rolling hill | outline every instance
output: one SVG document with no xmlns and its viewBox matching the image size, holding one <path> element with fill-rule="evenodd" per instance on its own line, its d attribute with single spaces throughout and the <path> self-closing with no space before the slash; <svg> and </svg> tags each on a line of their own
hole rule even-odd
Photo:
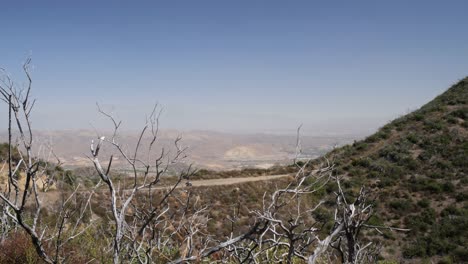
<svg viewBox="0 0 468 264">
<path fill-rule="evenodd" d="M 335 150 L 327 155 L 332 158 L 337 166 L 337 175 L 345 175 L 347 190 L 354 194 L 361 185 L 370 186 L 376 196 L 377 212 L 371 221 L 376 224 L 384 224 L 412 229 L 407 233 L 385 233 L 384 257 L 400 261 L 412 259 L 418 263 L 423 259 L 439 260 L 443 263 L 468 263 L 468 133 L 467 128 L 468 104 L 468 77 L 454 85 L 445 92 L 417 110 L 393 121 L 383 127 L 376 133 L 365 139 Z"/>
<path fill-rule="evenodd" d="M 178 136 L 182 137 L 180 144 L 184 147 L 188 147 L 186 164 L 193 164 L 199 168 L 218 170 L 241 169 L 246 167 L 267 168 L 277 164 L 288 164 L 295 153 L 296 135 L 254 134 L 237 134 L 209 131 L 190 131 L 160 130 L 155 153 L 159 154 L 161 148 L 175 152 L 174 141 Z M 35 141 L 40 145 L 51 146 L 65 167 L 70 168 L 92 165 L 87 157 L 91 140 L 97 138 L 96 132 L 89 130 L 53 130 L 51 131 L 35 131 Z M 361 135 L 347 136 L 303 136 L 302 141 L 306 151 L 304 157 L 315 158 L 324 154 L 332 149 L 334 145 L 342 145 L 350 143 L 354 139 L 363 137 Z M 122 131 L 119 135 L 118 140 L 126 149 L 133 150 L 139 135 L 137 131 Z M 7 142 L 7 136 L 6 132 L 0 132 L 0 142 Z M 114 166 L 124 166 L 125 162 L 121 159 L 115 159 Z M 99 131 L 105 136 L 110 137 L 112 133 L 104 131 Z"/>
</svg>

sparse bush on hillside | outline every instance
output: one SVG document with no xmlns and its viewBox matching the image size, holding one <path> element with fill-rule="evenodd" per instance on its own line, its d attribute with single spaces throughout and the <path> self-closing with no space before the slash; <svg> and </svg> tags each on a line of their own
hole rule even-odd
<svg viewBox="0 0 468 264">
<path fill-rule="evenodd" d="M 412 231 L 415 238 L 411 245 L 405 246 L 403 253 L 405 257 L 424 257 L 436 255 L 450 255 L 456 263 L 462 263 L 468 260 L 468 255 L 461 249 L 460 245 L 466 245 L 466 238 L 468 234 L 468 214 L 466 209 L 461 209 L 450 206 L 441 212 L 441 219 L 436 223 L 439 228 L 429 230 L 429 228 L 435 221 L 434 211 L 423 219 L 421 224 L 413 223 L 419 220 L 413 220 L 412 223 L 419 232 Z M 427 234 L 423 231 L 429 231 Z"/>
<path fill-rule="evenodd" d="M 450 116 L 461 119 L 465 121 L 467 120 L 468 116 L 468 108 L 466 107 L 450 112 Z"/>
<path fill-rule="evenodd" d="M 8 161 L 8 156 L 10 145 L 7 143 L 0 143 L 0 162 Z M 11 152 L 13 165 L 14 164 L 17 164 L 21 157 L 20 153 L 17 147 L 16 146 L 12 146 Z"/>
<path fill-rule="evenodd" d="M 455 263 L 463 263 L 466 259 L 454 256 L 461 249 L 443 236 L 450 236 L 452 241 L 458 240 L 458 245 L 466 245 L 468 241 L 459 239 L 466 236 L 463 232 L 451 233 L 446 226 L 449 222 L 460 230 L 466 229 L 455 214 L 465 206 L 468 181 L 468 147 L 466 118 L 468 97 L 468 78 L 465 78 L 443 94 L 413 113 L 396 119 L 368 138 L 337 150 L 333 153 L 339 162 L 337 170 L 347 174 L 349 183 L 344 185 L 350 188 L 362 182 L 362 176 L 366 177 L 367 181 L 382 194 L 379 199 L 379 215 L 385 216 L 385 223 L 401 222 L 406 227 L 412 229 L 411 235 L 403 236 L 396 234 L 402 246 L 394 244 L 390 246 L 403 248 L 403 256 L 409 258 L 434 258 L 439 259 L 441 255 L 445 255 Z M 447 203 L 455 208 L 444 209 Z M 445 213 L 438 214 L 440 210 Z M 464 252 L 459 252 L 462 257 Z"/>
<path fill-rule="evenodd" d="M 405 199 L 400 199 L 398 200 L 394 200 L 389 203 L 390 207 L 395 210 L 394 211 L 395 213 L 400 214 L 400 215 L 409 213 L 413 208 L 413 204 L 409 200 Z"/>
</svg>

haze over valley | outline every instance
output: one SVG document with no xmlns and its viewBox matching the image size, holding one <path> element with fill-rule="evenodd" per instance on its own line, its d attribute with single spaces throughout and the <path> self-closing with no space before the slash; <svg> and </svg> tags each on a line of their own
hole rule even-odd
<svg viewBox="0 0 468 264">
<path fill-rule="evenodd" d="M 251 134 L 240 134 L 206 131 L 192 131 L 160 130 L 157 143 L 155 147 L 154 156 L 163 148 L 170 151 L 175 151 L 174 141 L 179 135 L 181 138 L 180 145 L 187 148 L 187 157 L 184 161 L 185 165 L 193 164 L 195 167 L 216 170 L 224 170 L 248 168 L 269 168 L 275 165 L 291 164 L 296 155 L 297 135 Z M 69 168 L 81 166 L 93 166 L 89 158 L 91 140 L 98 138 L 98 132 L 91 130 L 58 130 L 54 131 L 35 131 L 37 144 L 43 144 L 44 149 L 51 148 L 63 164 L 63 166 Z M 352 141 L 363 137 L 365 135 L 347 136 L 314 136 L 300 135 L 300 142 L 302 149 L 299 158 L 306 159 L 314 159 L 328 152 L 336 147 L 351 143 Z M 120 132 L 118 139 L 126 149 L 133 149 L 140 135 L 136 132 Z M 7 138 L 5 133 L 0 133 L 0 141 L 5 141 Z M 122 166 L 123 159 L 116 159 L 114 164 Z M 113 134 L 101 132 L 100 136 L 109 137 Z"/>
</svg>

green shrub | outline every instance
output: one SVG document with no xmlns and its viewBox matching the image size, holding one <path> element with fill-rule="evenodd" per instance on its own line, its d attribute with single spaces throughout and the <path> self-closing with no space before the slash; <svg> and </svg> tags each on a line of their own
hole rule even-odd
<svg viewBox="0 0 468 264">
<path fill-rule="evenodd" d="M 408 141 L 414 144 L 417 144 L 418 143 L 420 139 L 419 138 L 416 134 L 412 133 L 410 134 L 405 138 L 408 140 Z"/>
<path fill-rule="evenodd" d="M 404 246 L 402 252 L 403 257 L 408 258 L 422 257 L 426 257 L 426 251 L 425 246 L 417 242 L 418 243 L 411 243 Z"/>
<path fill-rule="evenodd" d="M 451 193 L 455 191 L 455 187 L 453 183 L 449 181 L 448 181 L 444 183 L 443 182 L 442 188 L 443 192 L 447 193 Z"/>
<path fill-rule="evenodd" d="M 422 121 L 424 119 L 424 115 L 420 113 L 416 113 L 412 115 L 413 119 L 413 120 L 418 121 Z"/>
<path fill-rule="evenodd" d="M 464 107 L 466 108 L 459 109 L 454 111 L 450 113 L 450 116 L 457 118 L 459 118 L 465 120 L 467 119 L 468 115 L 468 108 Z"/>
<path fill-rule="evenodd" d="M 384 225 L 384 221 L 377 215 L 372 215 L 369 219 L 367 223 L 367 224 L 375 226 L 382 226 Z"/>
<path fill-rule="evenodd" d="M 382 177 L 378 183 L 378 187 L 380 188 L 383 188 L 393 186 L 398 182 L 396 178 L 388 177 Z"/>
<path fill-rule="evenodd" d="M 468 194 L 464 192 L 460 192 L 458 193 L 457 193 L 455 197 L 457 202 L 461 202 L 466 201 L 468 200 Z"/>
<path fill-rule="evenodd" d="M 456 261 L 459 263 L 464 263 L 468 262 L 468 248 L 460 246 L 458 246 L 453 250 L 453 254 L 452 254 L 455 261 Z"/>
<path fill-rule="evenodd" d="M 9 145 L 8 143 L 0 143 L 0 162 L 9 160 L 8 159 L 8 155 Z M 21 158 L 20 152 L 16 146 L 13 146 L 11 151 L 12 159 L 13 163 L 16 164 Z"/>
<path fill-rule="evenodd" d="M 417 234 L 421 232 L 426 232 L 436 221 L 436 212 L 431 208 L 430 208 L 423 210 L 419 215 L 415 215 L 410 217 L 405 218 L 406 225 L 411 231 L 413 234 Z"/>
<path fill-rule="evenodd" d="M 424 178 L 411 178 L 408 182 L 408 186 L 411 191 L 415 192 L 419 191 L 423 191 L 428 192 L 434 194 L 445 193 L 443 192 L 449 193 L 453 192 L 455 187 L 454 186 L 451 182 L 439 183 L 437 180 Z"/>
<path fill-rule="evenodd" d="M 330 211 L 325 209 L 319 208 L 312 213 L 312 214 L 315 220 L 322 223 L 326 223 L 331 220 L 333 219 L 333 217 Z"/>
<path fill-rule="evenodd" d="M 448 123 L 453 124 L 457 124 L 458 122 L 458 121 L 455 117 L 451 116 L 446 116 L 445 119 L 446 119 Z"/>
<path fill-rule="evenodd" d="M 442 130 L 445 127 L 443 123 L 439 120 L 425 120 L 424 123 L 424 129 L 429 132 L 433 132 Z"/>
<path fill-rule="evenodd" d="M 360 166 L 365 168 L 370 166 L 371 163 L 369 159 L 356 159 L 358 160 L 353 160 L 351 164 L 354 166 Z"/>
<path fill-rule="evenodd" d="M 428 208 L 430 205 L 430 200 L 426 199 L 428 198 L 423 198 L 423 199 L 417 202 L 417 205 L 422 208 Z"/>
<path fill-rule="evenodd" d="M 406 199 L 397 199 L 399 200 L 394 200 L 389 203 L 389 205 L 396 213 L 401 214 L 409 212 L 413 207 L 413 205 L 411 201 Z"/>
</svg>

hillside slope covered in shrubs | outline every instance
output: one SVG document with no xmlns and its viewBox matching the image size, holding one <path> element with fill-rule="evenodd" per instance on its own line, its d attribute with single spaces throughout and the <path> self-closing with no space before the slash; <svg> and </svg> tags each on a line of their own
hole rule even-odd
<svg viewBox="0 0 468 264">
<path fill-rule="evenodd" d="M 363 140 L 336 150 L 329 154 L 337 165 L 337 175 L 345 175 L 347 189 L 354 193 L 362 185 L 370 186 L 377 196 L 377 212 L 373 222 L 412 229 L 406 234 L 388 234 L 384 243 L 387 256 L 395 256 L 395 259 L 433 259 L 445 262 L 466 263 L 468 259 L 468 136 L 467 126 L 468 106 L 468 77 L 454 85 L 444 93 L 414 112 L 399 118 L 382 127 L 379 131 Z"/>
</svg>

